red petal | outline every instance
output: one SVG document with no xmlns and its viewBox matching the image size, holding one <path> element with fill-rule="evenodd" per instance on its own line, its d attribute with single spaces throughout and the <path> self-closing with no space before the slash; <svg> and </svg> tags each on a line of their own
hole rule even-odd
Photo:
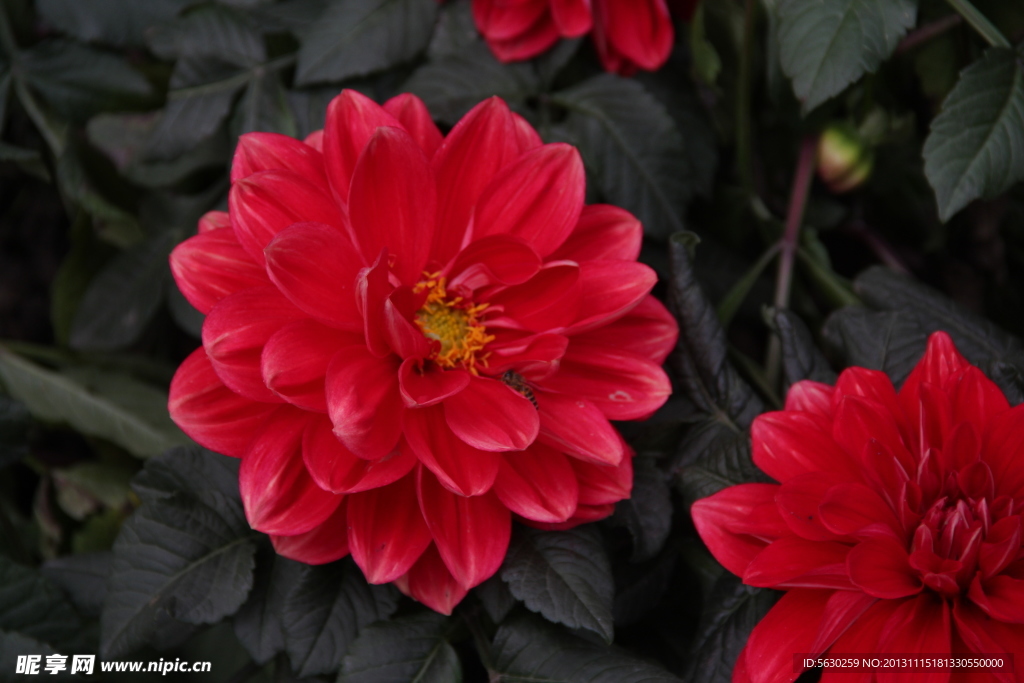
<svg viewBox="0 0 1024 683">
<path fill-rule="evenodd" d="M 575 334 L 599 327 L 623 316 L 640 304 L 647 296 L 657 280 L 657 276 L 652 269 L 642 263 L 619 261 L 592 261 L 580 264 L 580 279 L 581 295 L 579 312 L 568 333 Z"/>
<path fill-rule="evenodd" d="M 505 63 L 519 61 L 532 58 L 544 52 L 557 42 L 559 37 L 558 29 L 550 15 L 544 13 L 536 22 L 523 32 L 513 37 L 501 40 L 488 38 L 487 42 L 493 53 L 498 60 Z"/>
<path fill-rule="evenodd" d="M 981 544 L 979 558 L 979 568 L 982 573 L 982 578 L 987 579 L 1004 570 L 1009 564 L 1015 560 L 1021 549 L 1022 531 L 1022 524 L 1020 516 L 1012 516 L 1001 519 L 992 525 Z"/>
<path fill-rule="evenodd" d="M 948 657 L 951 652 L 951 629 L 949 604 L 929 592 L 904 602 L 893 613 L 879 635 L 879 654 L 919 653 L 939 657 Z M 897 668 L 883 668 L 876 672 L 878 683 L 901 683 L 906 680 L 906 675 Z M 914 674 L 914 680 L 926 683 L 946 683 L 950 676 L 949 670 L 939 670 Z"/>
<path fill-rule="evenodd" d="M 872 597 L 856 591 L 844 591 L 835 592 L 829 599 L 822 616 L 818 629 L 818 635 L 808 651 L 812 653 L 822 653 L 839 638 L 845 634 L 878 600 Z M 854 650 L 840 650 L 833 648 L 833 652 L 858 652 Z"/>
<path fill-rule="evenodd" d="M 527 518 L 519 517 L 517 521 L 534 528 L 551 531 L 568 530 L 585 523 L 590 523 L 602 520 L 612 515 L 615 509 L 615 504 L 594 506 L 579 504 L 572 516 L 563 522 L 550 523 L 533 521 Z"/>
<path fill-rule="evenodd" d="M 510 319 L 521 328 L 542 332 L 564 327 L 576 319 L 581 296 L 580 269 L 575 263 L 557 262 L 545 265 L 534 277 L 522 284 L 510 287 L 490 297 L 491 306 L 502 306 L 504 317 Z"/>
<path fill-rule="evenodd" d="M 861 542 L 848 554 L 847 563 L 851 581 L 866 593 L 879 598 L 892 599 L 907 597 L 918 593 L 923 589 L 919 575 L 910 565 L 907 550 L 899 541 L 891 538 L 876 538 Z"/>
<path fill-rule="evenodd" d="M 633 481 L 632 454 L 629 451 L 618 465 L 595 464 L 574 458 L 568 458 L 575 473 L 579 488 L 579 505 L 597 506 L 613 504 L 630 497 Z"/>
<path fill-rule="evenodd" d="M 586 34 L 592 28 L 592 19 L 589 0 L 551 0 L 550 5 L 553 18 L 560 32 L 563 37 L 577 37 Z"/>
<path fill-rule="evenodd" d="M 564 522 L 576 512 L 579 490 L 577 479 L 569 459 L 554 449 L 535 443 L 523 452 L 508 454 L 501 458 L 501 468 L 494 484 L 494 491 L 502 503 L 514 513 L 533 521 L 551 523 Z"/>
<path fill-rule="evenodd" d="M 751 632 L 745 650 L 747 671 L 753 683 L 772 683 L 795 680 L 800 672 L 794 670 L 793 655 L 797 653 L 821 654 L 811 652 L 811 646 L 816 643 L 819 632 L 819 625 L 834 591 L 825 590 L 798 589 L 786 592 Z M 819 648 L 827 648 L 832 643 L 820 643 Z"/>
<path fill-rule="evenodd" d="M 576 225 L 582 210 L 585 192 L 585 174 L 579 151 L 564 143 L 548 144 L 523 155 L 517 161 L 502 171 L 481 194 L 474 216 L 475 237 L 502 234 L 520 237 L 542 257 L 550 254 L 562 244 Z"/>
<path fill-rule="evenodd" d="M 248 451 L 243 457 L 239 475 L 239 487 L 247 518 L 254 529 L 273 535 L 294 535 L 308 532 L 322 523 L 337 509 L 343 497 L 321 489 L 314 482 L 304 465 L 301 450 L 302 435 L 309 421 L 308 414 L 288 406 L 283 406 L 267 419 L 263 432 L 254 439 Z"/>
<path fill-rule="evenodd" d="M 896 514 L 885 500 L 875 490 L 856 482 L 846 482 L 831 488 L 820 500 L 819 512 L 821 521 L 828 530 L 840 535 L 850 535 L 862 538 L 888 535 L 897 538 L 902 538 L 903 528 Z"/>
<path fill-rule="evenodd" d="M 303 141 L 305 144 L 322 153 L 323 151 L 323 143 L 324 131 L 322 129 L 311 132 Z"/>
<path fill-rule="evenodd" d="M 496 2 L 492 0 L 473 0 L 472 7 L 473 16 L 478 29 L 485 37 L 495 40 L 503 40 L 515 37 L 527 30 L 543 16 L 547 14 L 547 0 L 521 0 L 517 2 Z"/>
<path fill-rule="evenodd" d="M 554 333 L 524 336 L 514 340 L 492 342 L 487 348 L 491 355 L 488 361 L 488 373 L 498 377 L 511 370 L 530 382 L 536 383 L 549 377 L 559 370 L 561 360 L 569 346 L 569 338 Z"/>
<path fill-rule="evenodd" d="M 456 495 L 445 489 L 430 472 L 420 467 L 418 486 L 420 505 L 424 518 L 444 563 L 460 585 L 468 589 L 481 583 L 496 572 L 505 557 L 511 533 L 511 514 L 492 491 L 479 496 L 465 497 Z"/>
<path fill-rule="evenodd" d="M 853 458 L 859 456 L 871 440 L 876 440 L 886 446 L 888 450 L 902 460 L 901 454 L 905 454 L 906 450 L 896 417 L 882 404 L 871 400 L 854 396 L 846 396 L 839 399 L 834 408 L 833 439 Z"/>
<path fill-rule="evenodd" d="M 362 570 L 369 583 L 380 584 L 393 581 L 408 572 L 430 544 L 430 535 L 417 501 L 416 474 L 412 473 L 387 486 L 353 494 L 348 497 L 349 543 L 353 558 Z"/>
<path fill-rule="evenodd" d="M 813 541 L 834 541 L 839 537 L 824 525 L 819 509 L 827 491 L 840 482 L 841 478 L 836 474 L 815 472 L 801 475 L 790 479 L 783 483 L 776 497 L 780 513 L 792 531 L 802 538 Z"/>
<path fill-rule="evenodd" d="M 317 184 L 326 191 L 328 187 L 322 154 L 311 146 L 288 136 L 266 132 L 255 132 L 242 135 L 239 139 L 233 159 L 231 171 L 231 182 L 233 183 L 261 171 L 276 170 L 290 171 Z"/>
<path fill-rule="evenodd" d="M 326 414 L 325 379 L 330 362 L 340 348 L 362 344 L 362 335 L 338 331 L 307 319 L 288 323 L 269 338 L 264 346 L 261 357 L 261 368 L 263 380 L 268 388 L 287 401 L 301 408 Z"/>
<path fill-rule="evenodd" d="M 899 392 L 902 400 L 904 393 L 911 394 L 916 393 L 921 383 L 928 383 L 944 389 L 947 382 L 957 377 L 970 365 L 957 350 L 950 336 L 946 332 L 934 332 L 929 338 L 925 354 L 908 377 Z"/>
<path fill-rule="evenodd" d="M 457 436 L 470 446 L 487 451 L 514 451 L 523 450 L 537 438 L 540 423 L 537 410 L 530 401 L 500 381 L 475 376 L 464 390 L 444 400 L 445 417 L 448 425 Z"/>
<path fill-rule="evenodd" d="M 1024 624 L 1024 580 L 1004 575 L 1000 575 L 984 581 L 978 574 L 971 583 L 968 594 L 969 598 L 989 616 L 999 621 L 1018 624 Z"/>
<path fill-rule="evenodd" d="M 229 194 L 229 204 L 232 223 L 238 242 L 261 267 L 266 262 L 263 251 L 277 233 L 294 223 L 307 222 L 323 223 L 343 232 L 347 231 L 347 220 L 330 197 L 313 182 L 289 171 L 264 171 L 242 179 L 233 185 Z"/>
<path fill-rule="evenodd" d="M 837 472 L 849 478 L 858 478 L 859 466 L 833 441 L 830 421 L 810 413 L 780 411 L 762 414 L 755 418 L 751 428 L 753 462 L 762 470 L 777 481 L 784 481 L 808 472 Z"/>
<path fill-rule="evenodd" d="M 398 427 L 404 407 L 399 393 L 397 376 L 398 359 L 393 356 L 381 359 L 373 356 L 362 345 L 341 349 L 328 368 L 326 383 L 328 411 L 337 436 L 354 454 L 367 459 L 378 459 L 392 453 L 402 433 Z"/>
<path fill-rule="evenodd" d="M 901 605 L 903 601 L 885 600 L 876 600 L 865 612 L 849 625 L 843 634 L 836 639 L 831 648 L 832 653 L 877 653 L 880 632 L 896 609 Z M 854 673 L 846 671 L 830 676 L 830 673 L 841 671 L 837 669 L 824 670 L 822 680 L 831 683 L 872 683 L 875 679 L 872 671 Z"/>
<path fill-rule="evenodd" d="M 1024 490 L 1024 467 L 1020 466 L 1019 453 L 1024 452 L 1024 405 L 1019 405 L 993 418 L 990 429 L 985 435 L 982 456 L 992 469 L 998 494 L 1019 498 Z"/>
<path fill-rule="evenodd" d="M 219 229 L 231 227 L 230 215 L 224 211 L 215 210 L 208 212 L 202 216 L 198 222 L 198 233 L 201 234 Z"/>
<path fill-rule="evenodd" d="M 697 532 L 715 558 L 727 569 L 734 574 L 742 576 L 750 563 L 770 542 L 791 533 L 779 514 L 774 498 L 780 486 L 772 484 L 741 484 L 726 488 L 711 496 L 695 502 L 691 508 L 691 515 Z"/>
<path fill-rule="evenodd" d="M 220 229 L 199 234 L 179 244 L 170 254 L 170 269 L 180 290 L 187 300 L 202 313 L 208 314 L 215 304 L 226 297 L 244 289 L 270 285 L 265 270 L 254 262 L 239 244 L 232 231 Z"/>
<path fill-rule="evenodd" d="M 994 621 L 969 601 L 957 600 L 953 607 L 953 617 L 957 633 L 967 645 L 971 652 L 979 656 L 989 656 L 1001 654 L 1015 654 L 1014 672 L 1006 672 L 990 671 L 986 674 L 993 676 L 1002 683 L 1016 683 L 1024 671 L 1024 663 L 1020 658 L 1024 652 L 1024 627 Z"/>
<path fill-rule="evenodd" d="M 459 253 L 449 269 L 449 285 L 454 288 L 460 286 L 473 290 L 493 284 L 515 285 L 524 283 L 537 274 L 543 264 L 536 252 L 519 238 L 503 235 L 494 235 L 475 241 Z"/>
<path fill-rule="evenodd" d="M 403 93 L 387 101 L 384 105 L 384 110 L 394 116 L 417 143 L 428 158 L 432 157 L 443 142 L 443 137 L 436 125 L 431 118 L 428 109 L 421 99 L 412 94 Z"/>
<path fill-rule="evenodd" d="M 638 355 L 578 341 L 574 339 L 561 361 L 559 371 L 543 382 L 543 389 L 589 400 L 610 420 L 632 420 L 647 417 L 664 404 L 672 390 L 668 377 L 660 366 Z"/>
<path fill-rule="evenodd" d="M 809 380 L 803 380 L 793 384 L 789 389 L 786 398 L 785 411 L 803 411 L 810 412 L 825 418 L 832 418 L 832 398 L 835 388 L 829 385 Z"/>
<path fill-rule="evenodd" d="M 630 213 L 616 206 L 599 204 L 584 206 L 578 222 L 568 239 L 552 255 L 552 259 L 563 259 L 575 261 L 579 263 L 596 260 L 635 261 L 639 256 L 642 243 L 643 230 L 640 221 Z"/>
<path fill-rule="evenodd" d="M 408 573 L 395 582 L 402 592 L 417 600 L 433 610 L 449 616 L 455 607 L 469 591 L 456 581 L 445 565 L 435 545 L 431 544 Z"/>
<path fill-rule="evenodd" d="M 835 542 L 812 541 L 790 536 L 773 541 L 751 561 L 743 575 L 743 581 L 748 585 L 783 589 L 804 588 L 852 589 L 847 573 L 845 561 L 851 546 Z"/>
<path fill-rule="evenodd" d="M 965 369 L 952 391 L 953 399 L 953 413 L 959 420 L 963 420 L 973 425 L 979 434 L 985 432 L 993 419 L 1009 410 L 1010 406 L 1005 396 L 996 384 L 986 377 L 982 371 L 972 366 Z"/>
<path fill-rule="evenodd" d="M 407 447 L 403 447 L 378 460 L 366 460 L 355 455 L 344 446 L 333 432 L 331 422 L 325 418 L 312 420 L 304 435 L 302 448 L 304 462 L 311 476 L 320 488 L 337 493 L 354 493 L 385 486 L 407 475 L 416 464 L 416 458 Z"/>
<path fill-rule="evenodd" d="M 330 226 L 314 223 L 298 223 L 284 229 L 270 242 L 265 251 L 268 275 L 287 298 L 303 311 L 323 323 L 340 329 L 359 330 L 363 329 L 363 321 L 357 308 L 355 295 L 356 279 L 365 263 L 345 236 Z"/>
<path fill-rule="evenodd" d="M 515 139 L 520 155 L 540 147 L 544 144 L 542 139 L 539 134 L 530 124 L 527 120 L 515 112 L 511 112 Z"/>
<path fill-rule="evenodd" d="M 669 56 L 674 40 L 674 32 L 668 9 L 663 0 L 600 0 L 598 7 L 602 9 L 596 20 L 604 31 L 613 50 L 641 68 L 652 71 L 661 67 Z"/>
<path fill-rule="evenodd" d="M 348 204 L 351 179 L 358 160 L 364 149 L 378 127 L 401 127 L 401 122 L 367 97 L 354 90 L 344 90 L 328 104 L 322 144 L 328 180 L 335 197 L 344 204 Z"/>
<path fill-rule="evenodd" d="M 448 135 L 431 162 L 437 177 L 438 197 L 437 227 L 430 253 L 431 258 L 441 263 L 447 263 L 463 245 L 463 239 L 469 226 L 470 218 L 483 189 L 489 184 L 499 171 L 520 155 L 520 143 L 516 125 L 506 104 L 496 96 L 479 104 L 463 117 Z"/>
<path fill-rule="evenodd" d="M 434 405 L 462 391 L 470 383 L 471 375 L 465 370 L 443 370 L 432 363 L 424 364 L 416 359 L 410 358 L 403 362 L 399 369 L 399 380 L 401 395 L 406 406 L 412 408 Z"/>
<path fill-rule="evenodd" d="M 679 332 L 675 319 L 662 303 L 649 294 L 634 308 L 621 318 L 609 324 L 585 333 L 574 335 L 574 339 L 596 343 L 633 352 L 647 358 L 659 365 L 663 363 L 676 344 Z"/>
<path fill-rule="evenodd" d="M 598 407 L 586 399 L 541 391 L 535 392 L 539 410 L 541 442 L 555 446 L 568 455 L 599 464 L 618 465 L 625 454 L 622 439 Z"/>
<path fill-rule="evenodd" d="M 189 436 L 202 445 L 216 452 L 235 457 L 241 457 L 247 449 L 254 433 L 276 408 L 275 404 L 256 402 L 242 397 L 228 389 L 216 374 L 204 349 L 199 348 L 187 357 L 178 369 L 171 382 L 168 406 L 171 418 Z"/>
<path fill-rule="evenodd" d="M 276 552 L 286 558 L 312 565 L 326 564 L 342 558 L 349 554 L 348 537 L 347 506 L 343 501 L 327 520 L 311 530 L 302 534 L 289 536 L 273 535 L 270 538 Z"/>
<path fill-rule="evenodd" d="M 445 421 L 445 409 L 439 405 L 425 408 L 406 410 L 403 419 L 403 430 L 410 446 L 421 462 L 431 470 L 445 488 L 461 496 L 474 496 L 482 494 L 490 490 L 498 474 L 501 458 L 497 453 L 473 448 L 454 435 Z"/>
<path fill-rule="evenodd" d="M 437 208 L 437 191 L 430 162 L 409 134 L 398 128 L 379 128 L 368 143 L 353 171 L 349 207 L 352 227 L 366 260 L 375 258 L 384 247 L 396 257 L 391 269 L 402 282 L 410 286 L 419 281 L 427 259 L 434 232 L 434 219 Z"/>
<path fill-rule="evenodd" d="M 371 353 L 378 357 L 384 357 L 391 351 L 387 341 L 386 316 L 385 306 L 388 297 L 395 288 L 389 283 L 388 272 L 388 254 L 385 248 L 372 265 L 361 270 L 356 281 L 356 293 L 357 301 L 363 320 L 366 344 Z"/>
<path fill-rule="evenodd" d="M 385 338 L 388 345 L 400 358 L 421 361 L 431 354 L 431 343 L 425 336 L 422 329 L 412 322 L 415 310 L 407 312 L 409 304 L 415 296 L 411 289 L 403 286 L 394 290 L 390 296 L 384 301 L 383 316 Z"/>
<path fill-rule="evenodd" d="M 203 344 L 218 375 L 230 389 L 249 398 L 267 402 L 281 402 L 280 398 L 265 386 L 261 369 L 261 354 L 269 338 L 284 326 L 301 318 L 302 314 L 273 287 L 246 289 L 225 298 L 214 307 L 206 318 L 202 330 Z"/>
</svg>

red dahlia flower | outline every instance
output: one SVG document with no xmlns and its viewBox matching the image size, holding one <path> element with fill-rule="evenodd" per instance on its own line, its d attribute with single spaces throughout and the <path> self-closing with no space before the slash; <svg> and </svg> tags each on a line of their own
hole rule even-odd
<svg viewBox="0 0 1024 683">
<path fill-rule="evenodd" d="M 467 591 L 496 572 L 506 552 L 513 516 L 530 525 L 567 527 L 604 517 L 631 491 L 631 454 L 609 421 L 643 418 L 663 404 L 671 389 L 660 365 L 677 338 L 677 325 L 650 293 L 656 275 L 638 262 L 642 226 L 629 213 L 611 206 L 584 206 L 584 171 L 577 150 L 565 144 L 544 145 L 534 130 L 497 98 L 478 105 L 443 139 L 420 100 L 403 94 L 381 107 L 354 91 L 345 91 L 330 104 L 325 128 L 303 142 L 271 133 L 242 136 L 234 160 L 228 213 L 208 213 L 197 234 L 172 253 L 171 268 L 183 294 L 206 315 L 201 347 L 183 363 L 172 382 L 169 408 L 174 419 L 197 443 L 241 459 L 240 491 L 250 526 L 270 534 L 278 553 L 308 563 L 330 562 L 350 553 L 371 583 L 395 582 L 402 590 L 439 611 L 449 612 Z"/>
<path fill-rule="evenodd" d="M 1015 653 L 1017 673 L 972 672 L 913 674 L 920 681 L 1017 681 L 1024 665 L 1024 550 L 1021 531 L 1024 502 L 1024 405 L 1011 408 L 999 388 L 959 354 L 946 333 L 935 333 L 929 340 L 927 352 L 897 394 L 885 373 L 859 368 L 845 370 L 834 387 L 807 381 L 792 386 L 784 410 L 760 415 L 752 426 L 753 460 L 780 484 L 745 484 L 728 488 L 692 506 L 695 526 L 715 557 L 746 584 L 788 591 L 753 631 L 735 666 L 733 680 L 760 683 L 795 680 L 794 653 L 917 653 L 927 655 Z M 855 675 L 828 668 L 821 680 L 895 680 L 902 674 L 892 671 Z"/>
<path fill-rule="evenodd" d="M 629 75 L 638 69 L 655 70 L 664 64 L 670 54 L 674 38 L 674 30 L 665 0 L 473 0 L 472 8 L 476 24 L 496 56 L 504 63 L 532 58 L 547 50 L 560 38 L 578 37 L 590 32 L 602 63 L 607 71 Z"/>
</svg>

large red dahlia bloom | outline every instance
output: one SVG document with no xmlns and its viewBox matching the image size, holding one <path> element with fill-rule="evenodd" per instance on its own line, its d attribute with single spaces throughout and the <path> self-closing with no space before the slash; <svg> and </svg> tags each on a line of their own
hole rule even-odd
<svg viewBox="0 0 1024 683">
<path fill-rule="evenodd" d="M 913 674 L 920 681 L 1017 681 L 1024 665 L 1024 550 L 1021 533 L 1024 492 L 1024 405 L 1011 408 L 999 388 L 959 354 L 945 332 L 932 335 L 926 353 L 897 394 L 886 374 L 857 367 L 844 371 L 834 387 L 807 381 L 793 385 L 784 410 L 761 415 L 752 426 L 753 461 L 780 484 L 748 484 L 731 487 L 695 504 L 692 511 L 697 530 L 717 559 L 747 584 L 788 591 L 753 631 L 735 667 L 733 680 L 760 683 L 795 680 L 794 653 L 922 654 L 926 655 L 1014 653 L 1017 673 L 986 670 Z M 861 673 L 858 680 L 897 680 L 899 671 Z M 858 679 L 858 675 L 825 669 L 821 681 Z"/>
<path fill-rule="evenodd" d="M 660 365 L 677 338 L 677 325 L 650 293 L 656 275 L 637 261 L 642 227 L 629 213 L 611 206 L 584 206 L 584 171 L 577 150 L 565 144 L 544 145 L 534 130 L 497 98 L 478 105 L 443 139 L 420 100 L 404 94 L 382 106 L 348 90 L 331 102 L 325 128 L 303 142 L 274 134 L 243 135 L 235 155 L 228 213 L 212 212 L 200 222 L 200 233 L 177 247 L 170 261 L 181 292 L 206 315 L 201 347 L 182 364 L 171 385 L 170 408 L 174 420 L 198 443 L 241 459 L 240 490 L 250 525 L 270 535 L 279 553 L 312 564 L 332 561 L 350 552 L 371 583 L 390 582 L 438 611 L 449 612 L 469 589 L 494 574 L 505 556 L 513 516 L 529 524 L 567 527 L 605 517 L 632 488 L 631 454 L 609 421 L 643 418 L 664 403 L 671 389 Z"/>
<path fill-rule="evenodd" d="M 607 71 L 629 75 L 639 69 L 655 70 L 662 66 L 670 54 L 674 38 L 674 30 L 665 0 L 473 0 L 472 8 L 476 24 L 496 56 L 504 63 L 532 58 L 547 50 L 560 38 L 572 38 L 591 33 L 601 61 Z M 689 2 L 689 13 L 696 3 Z"/>
</svg>

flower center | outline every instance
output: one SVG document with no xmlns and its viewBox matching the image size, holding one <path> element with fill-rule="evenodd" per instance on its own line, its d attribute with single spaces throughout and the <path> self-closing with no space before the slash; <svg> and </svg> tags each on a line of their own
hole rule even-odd
<svg viewBox="0 0 1024 683">
<path fill-rule="evenodd" d="M 413 290 L 417 293 L 427 292 L 427 298 L 413 320 L 427 338 L 437 342 L 430 358 L 443 368 L 464 368 L 477 375 L 477 364 L 486 367 L 489 354 L 483 353 L 484 347 L 496 337 L 486 334 L 486 326 L 478 319 L 489 304 L 475 304 L 465 297 L 449 294 L 446 289 L 446 279 L 438 274 L 425 274 L 425 279 L 417 284 Z"/>
</svg>

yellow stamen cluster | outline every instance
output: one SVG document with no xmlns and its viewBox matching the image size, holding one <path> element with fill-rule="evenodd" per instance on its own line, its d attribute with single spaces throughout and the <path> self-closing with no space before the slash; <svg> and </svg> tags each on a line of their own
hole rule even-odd
<svg viewBox="0 0 1024 683">
<path fill-rule="evenodd" d="M 464 368 L 477 375 L 477 364 L 486 367 L 488 354 L 481 353 L 487 344 L 495 339 L 494 335 L 487 335 L 485 326 L 478 318 L 489 304 L 473 304 L 460 296 L 449 297 L 446 288 L 446 279 L 438 273 L 431 274 L 425 273 L 425 279 L 417 284 L 413 290 L 417 293 L 428 292 L 427 298 L 415 317 L 415 322 L 427 338 L 437 341 L 440 346 L 430 358 L 443 368 Z"/>
</svg>

